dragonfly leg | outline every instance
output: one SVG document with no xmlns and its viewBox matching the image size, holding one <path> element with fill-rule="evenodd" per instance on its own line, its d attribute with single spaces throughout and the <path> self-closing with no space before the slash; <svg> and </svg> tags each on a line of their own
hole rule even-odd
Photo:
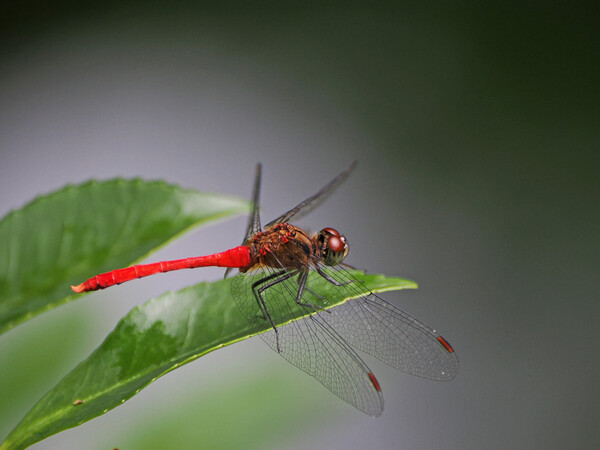
<svg viewBox="0 0 600 450">
<path fill-rule="evenodd" d="M 322 296 L 307 286 L 306 285 L 305 290 L 308 292 L 312 295 L 319 299 L 319 300 L 324 301 L 325 299 L 326 298 Z"/>
<path fill-rule="evenodd" d="M 278 331 L 265 302 L 261 294 L 267 289 L 296 275 L 297 271 L 287 272 L 283 270 L 272 274 L 257 281 L 252 284 L 252 289 L 259 306 L 264 312 L 275 332 L 276 337 L 277 351 L 280 352 L 279 338 Z M 258 288 L 261 284 L 262 286 Z"/>
<path fill-rule="evenodd" d="M 257 291 L 258 286 L 283 275 L 286 273 L 283 269 L 281 271 L 273 273 L 267 276 L 256 281 L 252 285 L 252 291 L 254 294 L 256 300 L 259 307 L 265 314 L 264 318 L 268 318 L 271 322 L 267 308 L 265 303 L 261 295 L 265 287 L 261 288 L 260 291 Z M 270 284 L 266 287 L 272 286 L 274 284 Z"/>
<path fill-rule="evenodd" d="M 325 298 L 326 297 L 324 297 L 308 287 L 307 285 L 304 289 L 308 292 L 323 302 L 324 302 Z M 331 312 L 332 311 L 328 309 L 324 309 L 317 306 L 312 306 L 330 314 Z"/>
<path fill-rule="evenodd" d="M 319 274 L 325 279 L 336 286 L 343 286 L 352 283 L 352 279 L 345 282 L 341 283 L 336 280 L 332 278 L 326 273 L 317 265 L 316 264 L 316 269 Z"/>
<path fill-rule="evenodd" d="M 310 289 L 306 287 L 306 284 L 308 276 L 308 270 L 300 271 L 300 275 L 298 281 L 299 286 L 298 293 L 296 299 L 296 303 L 300 305 L 305 307 L 309 307 L 315 310 L 324 311 L 322 307 L 308 303 L 303 302 L 301 301 L 303 293 L 305 289 L 312 294 L 316 296 L 321 299 L 323 299 L 323 297 L 314 293 Z"/>
</svg>

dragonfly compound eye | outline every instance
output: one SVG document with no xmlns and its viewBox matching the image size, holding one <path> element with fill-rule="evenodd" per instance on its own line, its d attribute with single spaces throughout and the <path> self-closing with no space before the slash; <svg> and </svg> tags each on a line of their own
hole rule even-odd
<svg viewBox="0 0 600 450">
<path fill-rule="evenodd" d="M 333 266 L 342 262 L 348 253 L 348 245 L 345 237 L 339 234 L 336 230 L 329 228 L 324 228 L 319 234 L 318 240 L 322 245 L 322 252 L 323 261 L 326 265 Z"/>
<path fill-rule="evenodd" d="M 336 230 L 332 228 L 328 227 L 322 230 L 322 234 L 324 232 L 334 236 L 340 237 L 340 233 Z"/>
<path fill-rule="evenodd" d="M 335 253 L 342 252 L 345 246 L 344 242 L 339 237 L 335 236 L 331 236 L 328 242 L 329 250 Z"/>
</svg>

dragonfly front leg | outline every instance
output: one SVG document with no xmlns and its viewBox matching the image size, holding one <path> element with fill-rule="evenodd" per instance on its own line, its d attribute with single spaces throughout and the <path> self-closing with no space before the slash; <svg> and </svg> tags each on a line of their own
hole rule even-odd
<svg viewBox="0 0 600 450">
<path fill-rule="evenodd" d="M 345 282 L 341 283 L 331 277 L 326 273 L 317 265 L 315 265 L 315 267 L 318 273 L 325 279 L 329 282 L 336 286 L 343 286 L 352 283 L 352 279 Z"/>
</svg>

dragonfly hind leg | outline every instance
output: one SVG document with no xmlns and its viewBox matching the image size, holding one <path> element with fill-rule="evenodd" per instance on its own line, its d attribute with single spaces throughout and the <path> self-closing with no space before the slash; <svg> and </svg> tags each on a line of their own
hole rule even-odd
<svg viewBox="0 0 600 450">
<path fill-rule="evenodd" d="M 262 294 L 265 290 L 274 286 L 296 275 L 297 271 L 287 272 L 283 270 L 272 274 L 257 281 L 252 284 L 252 291 L 254 294 L 259 307 L 264 313 L 266 317 L 269 321 L 275 333 L 276 338 L 277 352 L 280 352 L 279 336 L 277 327 L 274 322 L 263 298 Z"/>
</svg>

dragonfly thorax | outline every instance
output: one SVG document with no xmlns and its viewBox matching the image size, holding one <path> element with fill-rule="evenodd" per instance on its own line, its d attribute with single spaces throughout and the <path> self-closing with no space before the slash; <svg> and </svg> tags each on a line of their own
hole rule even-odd
<svg viewBox="0 0 600 450">
<path fill-rule="evenodd" d="M 289 270 L 309 268 L 310 262 L 317 258 L 317 249 L 315 243 L 305 231 L 292 225 L 285 223 L 279 223 L 269 228 L 254 235 L 246 245 L 250 248 L 251 256 L 251 261 L 249 265 L 240 269 L 241 272 L 245 272 L 252 268 L 263 266 Z"/>
<path fill-rule="evenodd" d="M 327 227 L 321 230 L 316 237 L 320 252 L 322 261 L 329 266 L 334 266 L 341 263 L 347 255 L 349 250 L 348 244 L 346 238 L 335 229 Z"/>
</svg>

